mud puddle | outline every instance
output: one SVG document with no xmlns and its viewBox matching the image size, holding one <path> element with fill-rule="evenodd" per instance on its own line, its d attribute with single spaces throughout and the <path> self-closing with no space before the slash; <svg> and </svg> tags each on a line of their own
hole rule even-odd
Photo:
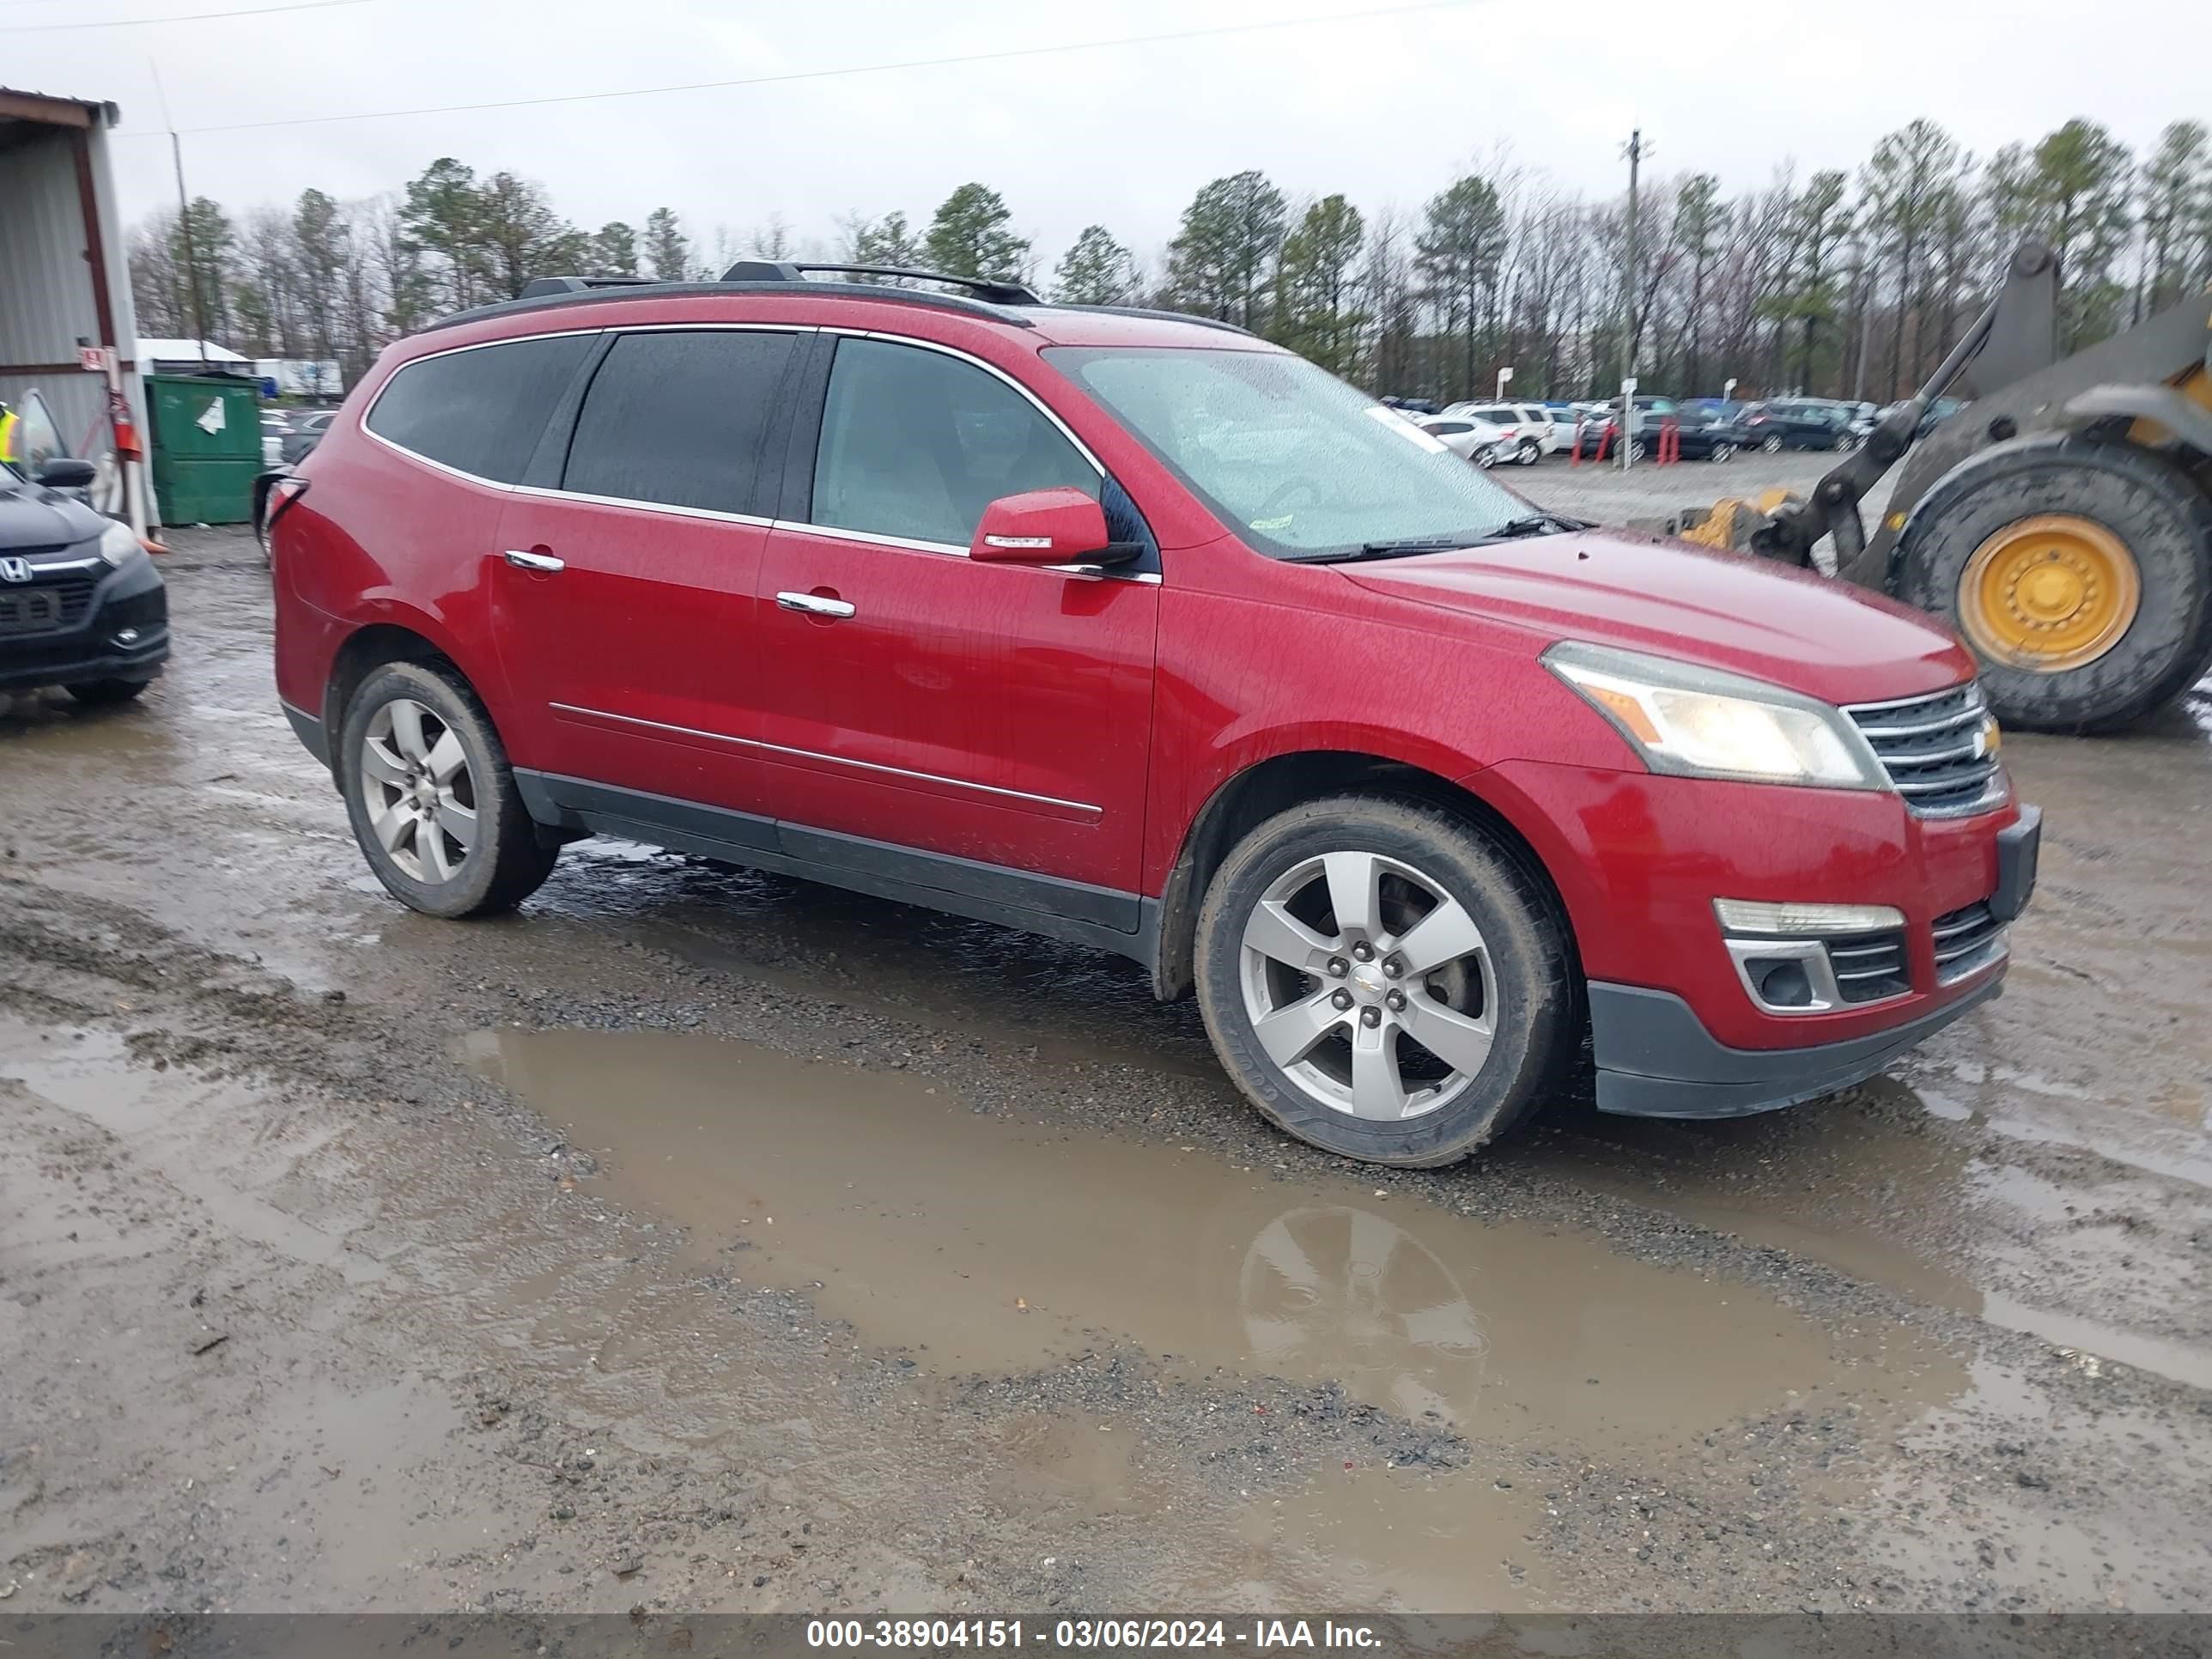
<svg viewBox="0 0 2212 1659">
<path fill-rule="evenodd" d="M 661 1033 L 497 1030 L 464 1040 L 467 1063 L 521 1095 L 600 1160 L 615 1197 L 683 1224 L 693 1258 L 747 1284 L 801 1291 L 872 1345 L 908 1350 L 934 1372 L 1018 1372 L 1132 1341 L 1174 1370 L 1341 1385 L 1353 1398 L 1407 1417 L 1511 1439 L 1530 1432 L 1595 1443 L 1667 1442 L 1814 1394 L 1875 1383 L 1891 1400 L 1936 1397 L 1960 1386 L 1959 1366 L 1903 1330 L 1829 1332 L 1761 1291 L 1624 1260 L 1590 1238 L 1521 1224 L 1486 1224 L 1415 1201 L 1394 1205 L 1371 1183 L 1279 1182 L 1203 1154 L 1042 1131 L 980 1115 L 916 1078 L 794 1059 L 752 1044 Z"/>
<path fill-rule="evenodd" d="M 2195 1207 L 2193 1189 L 2177 1187 L 2159 1205 L 2130 1171 L 2112 1164 L 2062 1182 L 2035 1176 L 1948 1134 L 1903 1128 L 1926 1109 L 1917 1091 L 1886 1077 L 1869 1083 L 1851 1102 L 1828 1103 L 1750 1138 L 1712 1137 L 1662 1122 L 1611 1121 L 1574 1139 L 1572 1173 L 1595 1188 L 1722 1234 L 1824 1264 L 1925 1305 L 1955 1312 L 2200 1388 L 2212 1388 L 2212 1346 L 2165 1338 L 2012 1291 L 2065 1267 L 2076 1282 L 2111 1281 L 2118 1263 L 2186 1274 L 2186 1261 L 2167 1260 L 2172 1246 L 2141 1224 L 2144 1215 Z M 1954 1230 L 1961 1217 L 1975 1218 L 1977 1246 L 1962 1247 Z"/>
</svg>

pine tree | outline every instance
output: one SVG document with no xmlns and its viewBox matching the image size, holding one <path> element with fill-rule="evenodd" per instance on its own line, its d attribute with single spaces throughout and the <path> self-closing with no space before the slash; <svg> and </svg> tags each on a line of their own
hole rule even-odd
<svg viewBox="0 0 2212 1659">
<path fill-rule="evenodd" d="M 1504 250 L 1505 218 L 1495 186 L 1480 177 L 1471 175 L 1460 179 L 1426 204 L 1423 227 L 1416 238 L 1415 268 L 1430 297 L 1441 308 L 1445 331 L 1461 335 L 1462 361 L 1455 384 L 1462 397 L 1475 392 L 1478 331 L 1486 299 L 1496 284 Z"/>
<path fill-rule="evenodd" d="M 484 204 L 472 170 L 453 157 L 438 158 L 405 187 L 401 222 L 416 246 L 438 263 L 434 274 L 452 308 L 464 309 L 480 302 L 491 289 L 483 241 Z"/>
<path fill-rule="evenodd" d="M 1265 325 L 1265 293 L 1285 234 L 1287 208 L 1282 194 L 1259 171 L 1253 170 L 1215 179 L 1201 188 L 1184 212 L 1179 234 L 1170 245 L 1168 290 L 1179 307 L 1258 330 Z"/>
<path fill-rule="evenodd" d="M 2145 237 L 2142 310 L 2156 311 L 2182 296 L 2190 285 L 2191 244 L 2212 231 L 2212 135 L 2203 122 L 2180 119 L 2163 129 L 2156 150 L 2143 168 L 2141 184 L 2142 216 Z M 2212 275 L 2212 264 L 2200 268 L 2203 275 Z"/>
<path fill-rule="evenodd" d="M 1721 200 L 1718 179 L 1701 173 L 1682 179 L 1676 191 L 1674 227 L 1682 253 L 1692 267 L 1692 289 L 1685 315 L 1689 349 L 1684 383 L 1692 392 L 1701 392 L 1705 387 L 1703 354 L 1707 281 L 1729 215 Z"/>
<path fill-rule="evenodd" d="M 660 282 L 682 282 L 690 271 L 690 246 L 676 213 L 666 206 L 653 209 L 645 222 L 644 244 L 645 256 L 651 275 Z"/>
<path fill-rule="evenodd" d="M 1064 303 L 1093 305 L 1127 304 L 1135 287 L 1134 260 L 1129 250 L 1115 240 L 1103 225 L 1086 226 L 1060 262 L 1054 275 L 1054 296 Z"/>
<path fill-rule="evenodd" d="M 1367 314 L 1354 305 L 1357 281 L 1354 272 L 1364 240 L 1364 218 L 1345 197 L 1337 193 L 1312 204 L 1283 244 L 1277 280 L 1277 295 L 1270 337 L 1335 374 L 1348 376 L 1355 368 Z"/>
<path fill-rule="evenodd" d="M 629 224 L 620 221 L 608 222 L 591 236 L 589 265 L 593 275 L 634 276 L 638 275 L 638 245 L 636 234 Z"/>
<path fill-rule="evenodd" d="M 2130 152 L 2099 125 L 2078 118 L 2065 123 L 2039 143 L 2033 153 L 2035 198 L 2040 209 L 2041 228 L 2058 254 L 2063 281 L 2061 304 L 2061 349 L 2069 352 L 2111 333 L 2118 321 L 2123 292 L 2113 268 L 2131 229 L 2130 199 L 2134 174 Z"/>
<path fill-rule="evenodd" d="M 962 184 L 940 204 L 923 240 L 923 252 L 929 267 L 948 275 L 1018 281 L 1030 254 L 1030 243 L 1007 229 L 1012 216 L 1000 195 L 980 183 Z"/>
</svg>

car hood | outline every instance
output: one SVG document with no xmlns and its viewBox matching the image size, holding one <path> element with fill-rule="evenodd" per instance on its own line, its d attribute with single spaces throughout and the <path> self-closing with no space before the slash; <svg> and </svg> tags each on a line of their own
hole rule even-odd
<svg viewBox="0 0 2212 1659">
<path fill-rule="evenodd" d="M 0 469 L 0 556 L 69 546 L 100 535 L 106 523 L 99 514 L 70 497 L 33 483 L 20 481 Z"/>
<path fill-rule="evenodd" d="M 1751 557 L 1624 532 L 1578 532 L 1462 550 L 1341 568 L 1348 579 L 1376 593 L 1511 624 L 1547 637 L 1612 645 L 1750 676 L 1834 703 L 1875 702 L 1917 695 L 1958 683 L 1972 672 L 1972 659 L 1948 632 L 1922 614 L 1856 587 Z"/>
</svg>

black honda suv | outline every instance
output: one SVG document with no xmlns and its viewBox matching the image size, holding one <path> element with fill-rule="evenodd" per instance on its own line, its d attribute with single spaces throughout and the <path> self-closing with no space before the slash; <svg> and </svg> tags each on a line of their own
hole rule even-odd
<svg viewBox="0 0 2212 1659">
<path fill-rule="evenodd" d="M 0 461 L 0 692 L 59 684 L 81 703 L 115 703 L 136 696 L 156 676 L 169 653 L 166 587 L 131 527 L 105 517 L 73 495 L 92 482 L 93 467 L 82 460 L 53 459 L 33 480 L 10 462 Z"/>
</svg>

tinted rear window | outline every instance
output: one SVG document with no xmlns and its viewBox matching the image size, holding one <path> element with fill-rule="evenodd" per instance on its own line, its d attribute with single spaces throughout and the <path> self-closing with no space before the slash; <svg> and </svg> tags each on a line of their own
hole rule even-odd
<svg viewBox="0 0 2212 1659">
<path fill-rule="evenodd" d="M 793 335 L 749 331 L 637 332 L 618 337 L 592 380 L 570 445 L 563 488 L 584 494 L 763 517 L 773 516 L 775 504 L 764 458 L 782 401 L 779 395 L 797 347 Z"/>
<path fill-rule="evenodd" d="M 503 483 L 519 482 L 543 432 L 550 413 L 592 344 L 592 337 L 578 335 L 530 339 L 470 349 L 413 362 L 401 368 L 386 386 L 364 422 L 370 431 L 421 456 L 476 476 Z"/>
</svg>

